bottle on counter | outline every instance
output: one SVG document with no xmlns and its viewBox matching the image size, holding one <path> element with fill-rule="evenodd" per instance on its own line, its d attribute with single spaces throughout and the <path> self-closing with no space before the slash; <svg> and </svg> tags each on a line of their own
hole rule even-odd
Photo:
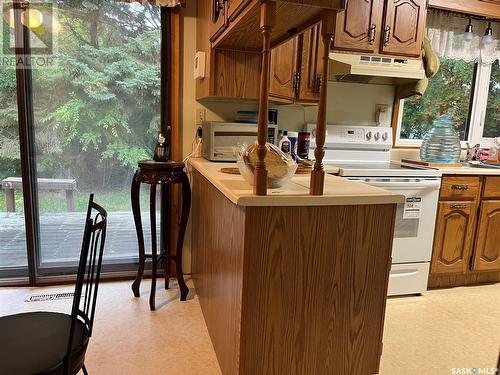
<svg viewBox="0 0 500 375">
<path fill-rule="evenodd" d="M 493 141 L 493 145 L 491 146 L 489 150 L 488 161 L 491 162 L 498 162 L 499 160 L 499 147 L 498 138 L 495 138 Z"/>
<path fill-rule="evenodd" d="M 291 142 L 287 135 L 287 131 L 283 131 L 283 137 L 280 139 L 279 144 L 279 149 L 283 152 L 289 154 L 290 154 L 291 150 Z"/>
<path fill-rule="evenodd" d="M 310 133 L 308 132 L 299 132 L 298 137 L 297 156 L 301 159 L 308 159 L 309 155 L 310 141 Z"/>
<path fill-rule="evenodd" d="M 299 133 L 297 132 L 288 132 L 288 137 L 290 141 L 290 154 L 295 161 L 297 157 L 297 151 L 298 137 Z"/>
</svg>

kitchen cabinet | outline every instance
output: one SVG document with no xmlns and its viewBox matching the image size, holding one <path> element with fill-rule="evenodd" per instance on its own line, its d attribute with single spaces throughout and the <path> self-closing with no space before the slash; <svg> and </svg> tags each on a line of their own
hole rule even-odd
<svg viewBox="0 0 500 375">
<path fill-rule="evenodd" d="M 298 85 L 298 96 L 297 100 L 304 103 L 311 102 L 317 102 L 319 99 L 320 87 L 322 78 L 322 69 L 321 65 L 323 52 L 323 45 L 321 39 L 321 24 L 317 24 L 312 27 L 301 34 L 299 38 L 300 44 L 300 65 Z"/>
<path fill-rule="evenodd" d="M 376 0 L 351 0 L 347 2 L 345 11 L 341 12 L 337 15 L 336 30 L 333 46 L 335 49 L 348 50 L 372 53 L 378 52 L 378 48 L 381 32 L 381 28 L 383 8 L 383 2 Z"/>
<path fill-rule="evenodd" d="M 333 49 L 366 53 L 377 53 L 399 56 L 420 57 L 421 50 L 425 28 L 426 8 L 426 0 L 388 0 L 384 2 L 375 0 L 351 0 L 347 2 L 345 12 L 340 12 L 337 16 L 336 33 L 333 45 Z"/>
<path fill-rule="evenodd" d="M 319 99 L 320 86 L 322 77 L 321 62 L 321 58 L 323 51 L 321 36 L 321 25 L 318 23 L 302 32 L 296 37 L 272 49 L 271 54 L 271 69 L 270 96 L 273 101 L 292 103 L 290 102 L 316 103 Z"/>
<path fill-rule="evenodd" d="M 475 217 L 476 205 L 472 202 L 443 202 L 439 203 L 435 232 L 435 239 L 431 269 L 431 273 L 465 272 L 468 266 L 468 262 L 472 251 L 475 229 Z"/>
<path fill-rule="evenodd" d="M 444 175 L 442 181 L 436 223 L 432 258 L 428 285 L 432 288 L 477 284 L 479 283 L 500 281 L 500 176 L 482 176 L 478 175 L 450 176 Z"/>
<path fill-rule="evenodd" d="M 479 271 L 496 270 L 500 270 L 500 200 L 484 200 L 481 204 L 480 210 L 476 244 L 473 260 L 473 269 Z"/>
<path fill-rule="evenodd" d="M 296 64 L 297 66 L 297 37 L 296 37 L 276 47 L 271 50 L 270 85 L 269 95 L 277 99 L 292 100 L 296 97 L 295 96 L 297 81 Z"/>
<path fill-rule="evenodd" d="M 424 34 L 426 13 L 426 0 L 386 0 L 386 11 L 384 21 L 383 34 L 381 40 L 381 52 L 385 54 L 412 56 L 420 56 Z"/>
<path fill-rule="evenodd" d="M 251 0 L 226 0 L 228 17 L 229 21 L 234 21 L 236 18 L 250 1 Z"/>
</svg>

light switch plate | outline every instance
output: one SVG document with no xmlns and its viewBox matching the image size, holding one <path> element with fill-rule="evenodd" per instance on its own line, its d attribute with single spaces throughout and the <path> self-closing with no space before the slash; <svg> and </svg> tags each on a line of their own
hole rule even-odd
<svg viewBox="0 0 500 375">
<path fill-rule="evenodd" d="M 205 52 L 199 51 L 195 53 L 194 60 L 194 79 L 196 80 L 205 78 Z"/>
</svg>

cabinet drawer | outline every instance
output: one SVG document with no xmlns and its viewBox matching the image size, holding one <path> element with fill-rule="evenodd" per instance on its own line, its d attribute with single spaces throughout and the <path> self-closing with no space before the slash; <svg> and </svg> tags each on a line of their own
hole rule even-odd
<svg viewBox="0 0 500 375">
<path fill-rule="evenodd" d="M 466 177 L 443 177 L 440 195 L 440 200 L 476 200 L 478 196 L 480 189 L 480 176 L 468 176 Z"/>
<path fill-rule="evenodd" d="M 500 198 L 500 176 L 495 176 L 491 177 L 486 177 L 484 185 L 483 198 Z"/>
</svg>

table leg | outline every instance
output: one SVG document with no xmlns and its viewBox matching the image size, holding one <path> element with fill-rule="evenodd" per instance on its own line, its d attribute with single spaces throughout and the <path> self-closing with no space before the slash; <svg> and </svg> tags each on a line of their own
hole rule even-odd
<svg viewBox="0 0 500 375">
<path fill-rule="evenodd" d="M 160 253 L 163 258 L 163 263 L 165 283 L 165 289 L 169 289 L 170 267 L 170 234 L 171 216 L 170 185 L 168 184 L 162 184 L 161 187 L 160 230 Z"/>
<path fill-rule="evenodd" d="M 66 190 L 67 211 L 68 212 L 74 212 L 74 203 L 73 190 Z"/>
<path fill-rule="evenodd" d="M 156 288 L 157 266 L 157 249 L 156 226 L 156 184 L 153 180 L 151 184 L 150 195 L 150 213 L 151 235 L 151 244 L 152 274 L 151 287 L 150 298 L 149 302 L 151 311 L 155 311 L 155 296 Z"/>
<path fill-rule="evenodd" d="M 182 268 L 182 254 L 183 244 L 184 238 L 189 216 L 191 201 L 191 192 L 190 187 L 189 180 L 186 174 L 184 173 L 181 178 L 182 192 L 182 211 L 178 237 L 177 241 L 176 258 L 176 268 L 178 283 L 180 288 L 181 294 L 181 301 L 185 301 L 189 292 L 189 289 L 186 284 L 184 280 Z"/>
<path fill-rule="evenodd" d="M 7 212 L 15 212 L 15 204 L 14 189 L 5 189 L 6 201 L 6 208 Z"/>
<path fill-rule="evenodd" d="M 138 242 L 139 254 L 139 260 L 138 271 L 135 279 L 132 285 L 132 289 L 135 297 L 139 297 L 140 295 L 139 291 L 140 285 L 141 280 L 143 276 L 145 264 L 145 254 L 144 239 L 141 219 L 140 208 L 140 203 L 139 199 L 140 193 L 140 186 L 141 182 L 140 177 L 137 170 L 132 181 L 131 190 L 131 203 L 134 220 Z"/>
</svg>

